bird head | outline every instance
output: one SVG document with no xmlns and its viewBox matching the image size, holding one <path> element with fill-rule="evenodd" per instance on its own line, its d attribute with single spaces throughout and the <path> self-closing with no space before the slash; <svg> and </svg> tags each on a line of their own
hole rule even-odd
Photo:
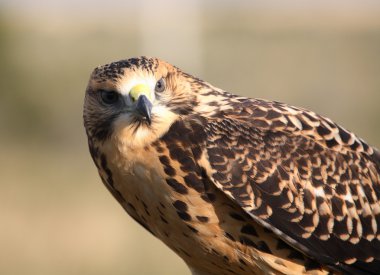
<svg viewBox="0 0 380 275">
<path fill-rule="evenodd" d="M 198 103 L 194 85 L 200 85 L 200 81 L 182 72 L 177 68 L 165 62 L 155 58 L 139 57 L 115 62 L 95 68 L 90 78 L 85 97 L 84 108 L 84 123 L 88 136 L 94 141 L 102 142 L 114 138 L 120 139 L 135 146 L 148 143 L 168 131 L 175 120 L 191 114 Z"/>
</svg>

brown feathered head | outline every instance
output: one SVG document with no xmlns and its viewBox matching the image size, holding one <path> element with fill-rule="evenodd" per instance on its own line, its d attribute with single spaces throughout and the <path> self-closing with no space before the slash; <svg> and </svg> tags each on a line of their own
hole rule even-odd
<svg viewBox="0 0 380 275">
<path fill-rule="evenodd" d="M 123 137 L 124 142 L 130 142 L 135 146 L 142 145 L 156 138 L 169 129 L 170 125 L 178 118 L 190 114 L 198 103 L 196 90 L 201 90 L 209 84 L 190 76 L 173 66 L 156 58 L 140 57 L 115 62 L 95 68 L 91 76 L 86 92 L 84 107 L 84 123 L 88 136 L 95 141 L 102 142 L 112 137 Z M 192 88 L 197 85 L 197 89 Z"/>
</svg>

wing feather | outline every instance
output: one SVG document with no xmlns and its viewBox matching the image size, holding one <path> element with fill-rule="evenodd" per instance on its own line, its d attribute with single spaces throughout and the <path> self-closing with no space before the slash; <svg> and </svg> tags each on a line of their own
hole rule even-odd
<svg viewBox="0 0 380 275">
<path fill-rule="evenodd" d="M 356 136 L 331 121 L 312 112 L 280 103 L 242 98 L 231 98 L 231 107 L 207 119 L 204 130 L 207 136 L 207 156 L 209 163 L 207 172 L 212 182 L 238 204 L 258 222 L 274 231 L 281 238 L 304 253 L 326 264 L 340 266 L 346 271 L 352 268 L 376 273 L 380 273 L 380 180 L 379 153 Z"/>
</svg>

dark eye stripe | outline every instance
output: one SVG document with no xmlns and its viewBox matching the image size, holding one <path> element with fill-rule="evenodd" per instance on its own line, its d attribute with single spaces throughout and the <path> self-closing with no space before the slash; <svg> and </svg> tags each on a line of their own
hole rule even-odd
<svg viewBox="0 0 380 275">
<path fill-rule="evenodd" d="M 115 103 L 119 101 L 119 94 L 117 92 L 113 91 L 109 91 L 101 90 L 100 93 L 100 97 L 103 102 L 104 103 L 108 105 L 114 104 Z"/>
</svg>

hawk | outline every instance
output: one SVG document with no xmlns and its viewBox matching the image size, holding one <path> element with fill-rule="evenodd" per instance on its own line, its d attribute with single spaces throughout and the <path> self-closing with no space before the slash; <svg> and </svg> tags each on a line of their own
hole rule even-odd
<svg viewBox="0 0 380 275">
<path fill-rule="evenodd" d="M 181 257 L 195 274 L 380 274 L 380 153 L 360 138 L 330 120 L 311 111 L 282 103 L 238 96 L 217 88 L 182 71 L 178 68 L 156 58 L 138 57 L 111 63 L 94 69 L 86 91 L 84 106 L 84 122 L 91 154 L 104 184 L 129 215 Z"/>
</svg>

